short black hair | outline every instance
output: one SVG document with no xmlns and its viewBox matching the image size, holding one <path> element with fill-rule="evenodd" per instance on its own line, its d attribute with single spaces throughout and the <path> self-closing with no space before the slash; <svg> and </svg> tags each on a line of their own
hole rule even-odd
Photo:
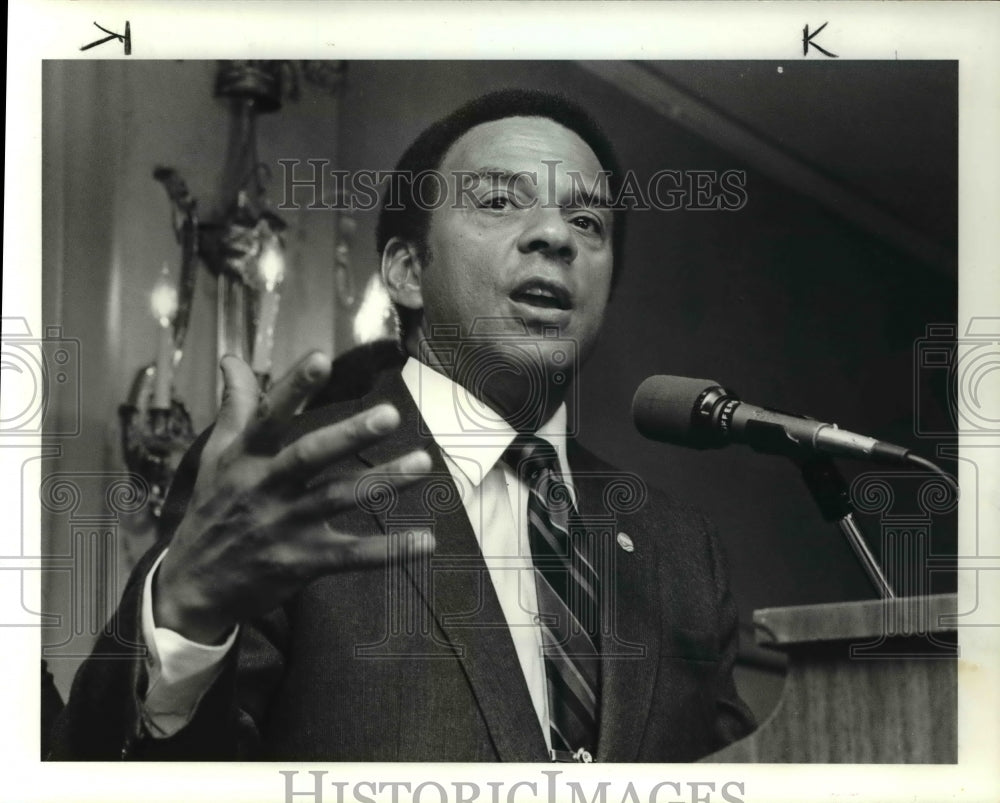
<svg viewBox="0 0 1000 803">
<path fill-rule="evenodd" d="M 376 229 L 376 247 L 380 256 L 391 238 L 398 237 L 414 246 L 420 259 L 426 263 L 429 256 L 427 245 L 431 210 L 417 198 L 418 183 L 406 180 L 438 169 L 452 145 L 467 132 L 478 125 L 512 117 L 540 117 L 549 119 L 576 133 L 591 149 L 607 174 L 612 199 L 617 197 L 622 181 L 621 168 L 611 143 L 598 124 L 583 107 L 561 95 L 535 90 L 505 89 L 486 94 L 471 100 L 423 131 L 404 153 L 396 166 L 398 192 L 390 206 L 388 194 L 383 200 Z M 612 288 L 616 282 L 621 269 L 625 229 L 624 208 L 616 205 L 613 211 L 612 242 L 613 269 Z M 409 328 L 410 311 L 397 306 L 404 332 Z"/>
</svg>

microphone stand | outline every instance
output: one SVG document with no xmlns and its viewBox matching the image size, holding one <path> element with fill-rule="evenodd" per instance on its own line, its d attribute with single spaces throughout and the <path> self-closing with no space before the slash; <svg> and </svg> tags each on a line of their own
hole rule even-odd
<svg viewBox="0 0 1000 803">
<path fill-rule="evenodd" d="M 793 458 L 801 470 L 802 476 L 825 520 L 837 524 L 882 599 L 893 599 L 897 596 L 875 557 L 870 550 L 854 518 L 854 512 L 850 502 L 848 486 L 831 458 L 825 455 L 813 455 L 806 459 Z"/>
</svg>

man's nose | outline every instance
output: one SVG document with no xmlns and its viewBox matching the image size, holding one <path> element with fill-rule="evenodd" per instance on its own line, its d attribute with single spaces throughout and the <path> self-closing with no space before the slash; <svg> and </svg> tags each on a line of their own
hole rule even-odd
<svg viewBox="0 0 1000 803">
<path fill-rule="evenodd" d="M 527 223 L 518 243 L 519 249 L 522 253 L 538 252 L 550 257 L 570 263 L 575 259 L 578 250 L 576 241 L 571 227 L 563 215 L 562 209 L 556 206 L 547 206 L 542 202 L 528 212 Z"/>
</svg>

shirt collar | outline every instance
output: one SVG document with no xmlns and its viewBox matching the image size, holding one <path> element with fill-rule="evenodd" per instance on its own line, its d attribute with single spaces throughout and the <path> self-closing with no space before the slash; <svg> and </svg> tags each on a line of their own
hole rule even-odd
<svg viewBox="0 0 1000 803">
<path fill-rule="evenodd" d="M 473 486 L 477 486 L 496 463 L 514 439 L 516 432 L 502 417 L 448 377 L 410 356 L 403 367 L 401 376 L 435 442 L 462 472 Z M 551 444 L 556 451 L 564 478 L 570 478 L 566 449 L 567 410 L 564 402 L 535 434 Z"/>
</svg>

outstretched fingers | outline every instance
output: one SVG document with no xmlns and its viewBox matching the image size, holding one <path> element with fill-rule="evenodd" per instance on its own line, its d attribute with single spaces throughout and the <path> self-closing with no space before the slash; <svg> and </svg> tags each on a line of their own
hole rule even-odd
<svg viewBox="0 0 1000 803">
<path fill-rule="evenodd" d="M 430 529 L 409 531 L 388 536 L 376 535 L 363 536 L 339 535 L 324 548 L 323 565 L 326 572 L 371 568 L 395 562 L 399 563 L 410 562 L 429 557 L 434 551 L 435 541 Z"/>
<path fill-rule="evenodd" d="M 400 422 L 400 415 L 392 405 L 380 404 L 373 408 L 336 423 L 303 435 L 280 451 L 271 462 L 266 482 L 268 486 L 290 484 L 294 487 L 312 478 L 316 472 L 337 461 L 364 448 L 397 428 Z"/>
<path fill-rule="evenodd" d="M 360 509 L 372 512 L 391 509 L 393 500 L 399 491 L 425 477 L 431 466 L 430 456 L 424 451 L 415 451 L 389 463 L 358 473 L 352 477 L 320 485 L 310 491 L 309 495 L 296 504 L 294 514 L 298 521 L 314 525 L 348 509 Z M 324 573 L 384 565 L 388 560 L 408 561 L 433 552 L 435 543 L 430 531 L 410 531 L 390 536 L 359 536 L 343 533 L 331 526 L 325 526 L 314 545 L 315 571 Z"/>
<path fill-rule="evenodd" d="M 255 408 L 256 416 L 245 429 L 244 440 L 248 451 L 268 454 L 277 450 L 294 416 L 307 400 L 322 387 L 329 377 L 330 362 L 321 352 L 311 352 L 302 359 L 264 394 L 259 394 Z"/>
<path fill-rule="evenodd" d="M 221 403 L 214 432 L 220 437 L 230 439 L 242 432 L 253 419 L 257 408 L 260 394 L 258 382 L 249 365 L 239 358 L 231 354 L 227 354 L 221 360 L 219 365 L 223 378 L 223 387 Z"/>
<path fill-rule="evenodd" d="M 399 491 L 417 482 L 431 470 L 431 458 L 425 451 L 414 451 L 392 461 L 347 477 L 320 484 L 312 489 L 295 503 L 295 518 L 305 521 L 324 520 L 350 509 L 358 509 L 371 512 L 392 508 L 391 502 Z"/>
</svg>

